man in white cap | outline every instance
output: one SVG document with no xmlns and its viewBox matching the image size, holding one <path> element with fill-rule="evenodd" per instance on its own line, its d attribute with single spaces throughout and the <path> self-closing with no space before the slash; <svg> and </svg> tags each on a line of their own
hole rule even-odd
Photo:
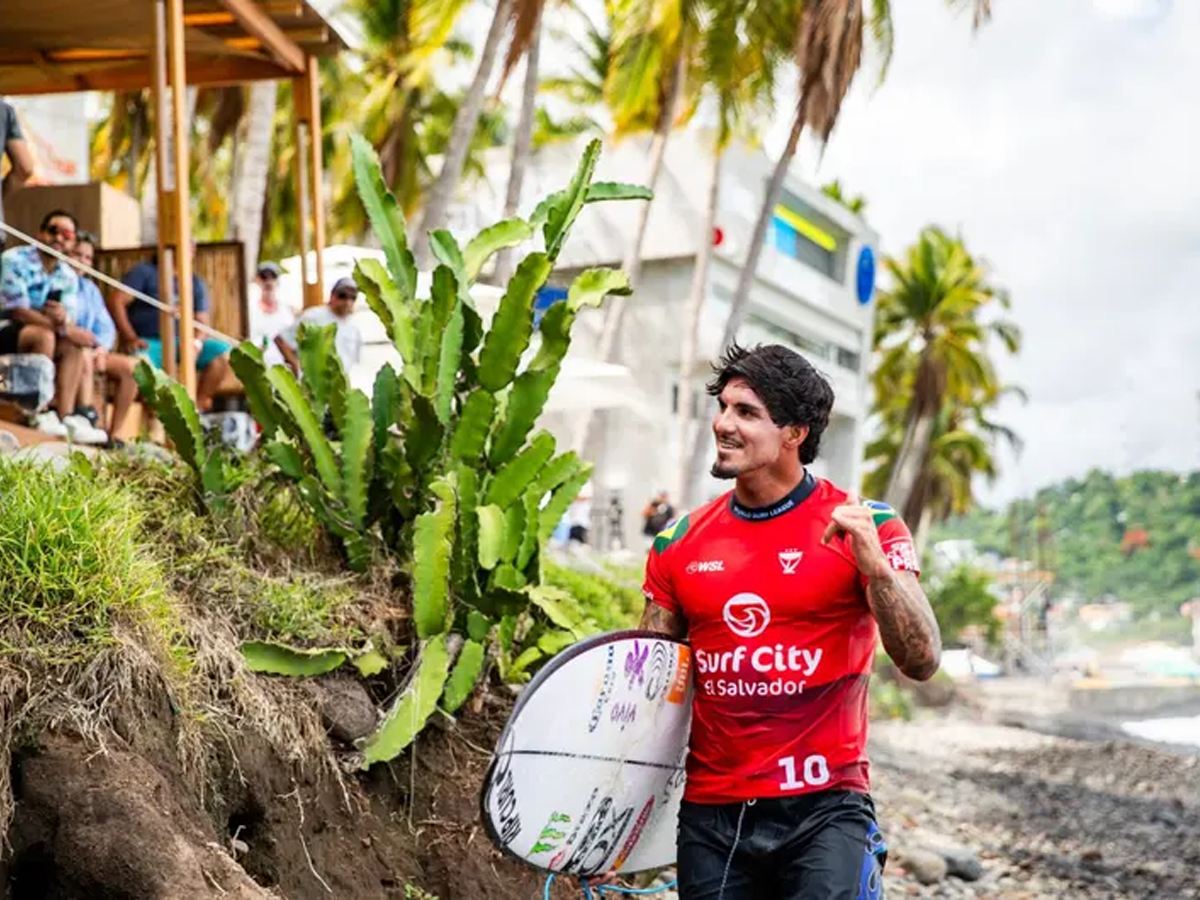
<svg viewBox="0 0 1200 900">
<path fill-rule="evenodd" d="M 347 373 L 357 365 L 361 356 L 363 340 L 360 332 L 350 319 L 358 293 L 357 285 L 351 277 L 343 277 L 334 284 L 327 305 L 306 309 L 295 322 L 276 336 L 275 344 L 294 373 L 300 374 L 300 362 L 298 354 L 298 329 L 303 323 L 313 327 L 336 325 L 335 348 Z"/>
</svg>

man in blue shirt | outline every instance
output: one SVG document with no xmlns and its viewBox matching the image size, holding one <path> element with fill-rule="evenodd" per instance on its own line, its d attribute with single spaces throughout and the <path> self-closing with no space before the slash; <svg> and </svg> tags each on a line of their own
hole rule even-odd
<svg viewBox="0 0 1200 900">
<path fill-rule="evenodd" d="M 116 292 L 110 299 L 109 307 L 121 341 L 127 349 L 141 351 L 156 367 L 163 368 L 163 350 L 160 335 L 160 310 L 127 293 Z M 224 341 L 203 337 L 198 333 L 190 337 L 197 343 L 196 365 L 199 376 L 197 386 L 197 407 L 202 413 L 211 410 L 213 396 L 230 369 L 228 357 L 231 346 Z M 139 264 L 126 273 L 121 280 L 127 287 L 160 301 L 157 257 L 150 261 Z M 209 324 L 209 300 L 207 287 L 197 274 L 193 274 L 193 301 L 195 322 Z M 189 248 L 194 260 L 195 243 Z"/>
<path fill-rule="evenodd" d="M 84 270 L 78 268 L 79 288 L 79 311 L 77 325 L 88 330 L 97 338 L 97 346 L 84 353 L 87 363 L 79 400 L 80 408 L 76 410 L 95 425 L 99 425 L 110 435 L 115 435 L 122 426 L 137 396 L 138 388 L 133 376 L 136 360 L 131 356 L 114 352 L 117 335 L 117 331 L 99 287 L 86 275 Z M 101 373 L 114 387 L 111 419 L 103 424 L 94 404 L 94 373 Z M 70 256 L 84 266 L 94 267 L 97 238 L 88 231 L 80 231 Z"/>
<path fill-rule="evenodd" d="M 20 353 L 38 354 L 50 357 L 55 363 L 56 393 L 52 404 L 57 412 L 48 410 L 38 415 L 36 425 L 42 431 L 57 437 L 70 437 L 80 443 L 105 443 L 108 437 L 75 412 L 85 365 L 84 350 L 95 346 L 96 336 L 76 324 L 78 309 L 78 279 L 70 266 L 32 246 L 19 246 L 4 252 L 0 289 L 7 318 L 0 322 L 0 355 Z M 74 217 L 63 210 L 54 210 L 43 217 L 38 240 L 60 253 L 69 253 L 75 242 L 77 227 Z"/>
</svg>

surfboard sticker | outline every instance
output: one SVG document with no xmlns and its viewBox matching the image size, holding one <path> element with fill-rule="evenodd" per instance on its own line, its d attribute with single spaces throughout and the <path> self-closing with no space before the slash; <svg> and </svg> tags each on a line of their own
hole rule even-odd
<svg viewBox="0 0 1200 900">
<path fill-rule="evenodd" d="M 684 768 L 692 700 L 691 657 L 689 646 L 649 631 L 619 631 L 589 638 L 566 649 L 547 664 L 521 694 L 500 739 L 485 779 L 481 799 L 484 825 L 493 841 L 506 853 L 542 870 L 587 877 L 613 869 L 627 874 L 662 867 L 675 862 L 676 822 L 685 779 Z"/>
</svg>

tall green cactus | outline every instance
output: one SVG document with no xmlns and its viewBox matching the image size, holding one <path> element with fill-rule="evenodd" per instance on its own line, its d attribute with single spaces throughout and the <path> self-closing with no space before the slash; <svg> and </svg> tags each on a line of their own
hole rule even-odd
<svg viewBox="0 0 1200 900">
<path fill-rule="evenodd" d="M 364 259 L 354 269 L 355 280 L 401 356 L 401 372 L 385 367 L 376 377 L 371 397 L 350 387 L 334 348 L 333 329 L 300 329 L 302 380 L 280 366 L 267 370 L 261 354 L 245 344 L 234 352 L 234 365 L 263 429 L 267 455 L 334 535 L 343 540 L 353 566 L 366 566 L 375 547 L 389 550 L 408 573 L 412 588 L 414 629 L 424 648 L 410 689 L 401 693 L 380 732 L 366 743 L 366 765 L 394 757 L 414 738 L 443 692 L 443 707 L 451 713 L 464 703 L 484 669 L 485 643 L 496 639 L 501 667 L 513 677 L 528 677 L 528 666 L 575 639 L 576 633 L 540 577 L 542 546 L 592 469 L 572 452 L 555 456 L 555 440 L 546 431 L 533 434 L 570 346 L 572 325 L 579 311 L 630 290 L 624 275 L 611 269 L 590 269 L 574 279 L 565 302 L 552 306 L 534 328 L 534 299 L 547 281 L 578 214 L 591 202 L 650 198 L 644 187 L 591 183 L 601 144 L 590 143 L 570 184 L 538 205 L 529 221 L 514 217 L 485 229 L 463 247 L 445 230 L 429 235 L 436 264 L 428 297 L 417 297 L 417 276 L 400 207 L 385 185 L 376 154 L 363 138 L 352 138 L 354 179 L 387 263 Z M 472 296 L 473 284 L 494 254 L 539 236 L 545 246 L 521 259 L 486 331 Z M 451 634 L 469 634 L 456 661 L 450 658 L 459 643 Z"/>
<path fill-rule="evenodd" d="M 219 446 L 210 447 L 206 444 L 203 427 L 195 406 L 182 384 L 169 378 L 162 370 L 152 366 L 145 360 L 141 360 L 135 368 L 134 377 L 142 397 L 154 410 L 177 452 L 194 471 L 198 479 L 201 497 L 206 506 L 217 511 L 223 509 L 233 485 L 233 475 L 223 456 Z"/>
</svg>

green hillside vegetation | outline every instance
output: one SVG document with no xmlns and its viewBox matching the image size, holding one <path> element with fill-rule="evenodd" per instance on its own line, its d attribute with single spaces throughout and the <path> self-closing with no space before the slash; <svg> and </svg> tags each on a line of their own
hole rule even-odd
<svg viewBox="0 0 1200 900">
<path fill-rule="evenodd" d="M 1139 614 L 1175 612 L 1180 604 L 1200 594 L 1200 471 L 1187 474 L 1146 470 L 1121 479 L 1095 469 L 1081 479 L 1073 478 L 1038 491 L 1033 498 L 1014 502 L 1001 511 L 980 509 L 964 517 L 951 518 L 933 530 L 933 540 L 973 539 L 981 549 L 1031 560 L 1057 572 L 1056 596 L 1073 593 L 1091 601 L 1110 597 L 1131 603 Z"/>
</svg>

